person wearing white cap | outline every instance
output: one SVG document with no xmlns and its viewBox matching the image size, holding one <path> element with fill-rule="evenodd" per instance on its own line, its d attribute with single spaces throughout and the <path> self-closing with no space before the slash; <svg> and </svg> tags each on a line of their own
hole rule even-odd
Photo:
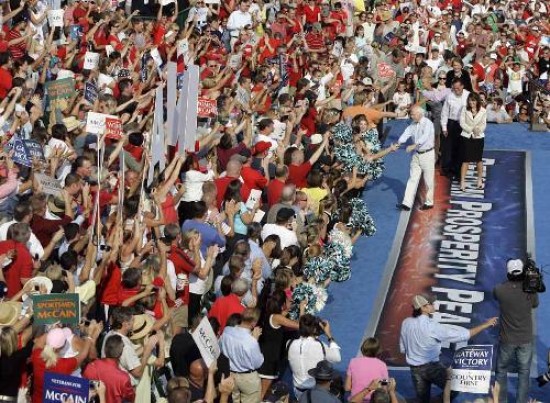
<svg viewBox="0 0 550 403">
<path fill-rule="evenodd" d="M 413 310 L 413 316 L 404 320 L 400 331 L 400 350 L 406 357 L 406 362 L 411 368 L 412 379 L 419 402 L 429 402 L 431 385 L 434 384 L 444 390 L 448 378 L 447 369 L 439 360 L 442 344 L 447 342 L 452 343 L 464 342 L 475 336 L 484 330 L 496 325 L 497 321 L 496 317 L 491 318 L 479 325 L 471 329 L 453 325 L 441 324 L 430 316 L 436 311 L 436 302 L 425 295 L 415 295 L 412 300 Z"/>
<path fill-rule="evenodd" d="M 518 374 L 518 385 L 515 402 L 522 403 L 528 402 L 529 381 L 534 339 L 532 310 L 538 306 L 539 302 L 537 293 L 525 293 L 522 286 L 525 275 L 524 264 L 521 259 L 511 259 L 506 262 L 507 280 L 494 288 L 493 293 L 500 306 L 500 319 L 499 346 L 495 372 L 496 380 L 500 386 L 499 402 L 507 402 L 507 373 L 517 370 Z"/>
</svg>

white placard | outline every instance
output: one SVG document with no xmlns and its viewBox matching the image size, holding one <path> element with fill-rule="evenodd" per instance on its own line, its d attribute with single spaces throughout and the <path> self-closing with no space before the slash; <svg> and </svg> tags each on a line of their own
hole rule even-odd
<svg viewBox="0 0 550 403">
<path fill-rule="evenodd" d="M 56 80 L 60 80 L 66 78 L 74 78 L 75 76 L 74 72 L 64 69 L 59 69 L 56 79 Z"/>
<path fill-rule="evenodd" d="M 49 27 L 63 27 L 63 23 L 64 11 L 63 9 L 58 9 L 54 10 L 49 10 L 47 15 Z"/>
<path fill-rule="evenodd" d="M 175 0 L 161 0 L 162 7 L 163 6 L 165 6 L 171 3 L 175 2 Z"/>
<path fill-rule="evenodd" d="M 191 333 L 192 337 L 196 344 L 207 367 L 210 367 L 213 362 L 217 360 L 221 353 L 217 337 L 216 336 L 206 315 L 201 321 L 197 328 Z"/>
<path fill-rule="evenodd" d="M 189 44 L 187 39 L 181 39 L 177 44 L 177 57 L 187 54 L 187 53 L 189 49 Z"/>
<path fill-rule="evenodd" d="M 150 52 L 150 54 L 154 61 L 156 66 L 158 67 L 162 66 L 163 62 L 162 58 L 157 48 L 153 48 Z"/>
<path fill-rule="evenodd" d="M 249 209 L 253 209 L 257 202 L 261 199 L 262 191 L 257 189 L 252 189 L 250 193 L 249 197 L 246 203 L 246 207 Z"/>
<path fill-rule="evenodd" d="M 220 4 L 220 0 L 205 0 L 205 4 Z"/>
<path fill-rule="evenodd" d="M 83 69 L 90 70 L 97 68 L 99 60 L 99 53 L 91 52 L 86 52 L 85 55 Z"/>
<path fill-rule="evenodd" d="M 261 223 L 259 222 L 261 222 L 263 218 L 266 213 L 262 210 L 257 210 L 253 218 L 253 222 Z"/>
<path fill-rule="evenodd" d="M 93 112 L 88 112 L 87 115 L 86 128 L 86 132 L 90 134 L 94 134 L 99 135 L 103 134 L 105 132 L 106 122 L 106 118 L 116 119 L 120 119 L 116 116 Z"/>
<path fill-rule="evenodd" d="M 454 355 L 451 376 L 451 390 L 460 392 L 484 394 L 488 393 L 490 389 L 491 376 L 493 356 L 493 345 L 469 345 L 456 351 Z"/>
<path fill-rule="evenodd" d="M 113 79 L 111 76 L 101 73 L 98 78 L 98 86 L 100 91 L 105 87 L 109 87 L 111 83 L 115 82 L 114 81 L 114 77 Z"/>
<path fill-rule="evenodd" d="M 41 186 L 43 193 L 50 195 L 56 196 L 60 195 L 63 189 L 59 180 L 44 174 L 38 173 L 34 173 L 34 177 L 38 182 Z"/>
</svg>

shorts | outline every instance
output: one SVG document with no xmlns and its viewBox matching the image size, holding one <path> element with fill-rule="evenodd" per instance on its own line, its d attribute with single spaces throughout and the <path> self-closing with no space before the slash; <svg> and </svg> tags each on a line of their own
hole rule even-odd
<svg viewBox="0 0 550 403">
<path fill-rule="evenodd" d="M 188 326 L 188 305 L 181 305 L 181 306 L 174 309 L 172 316 L 172 321 L 174 326 L 182 328 L 187 328 Z"/>
</svg>

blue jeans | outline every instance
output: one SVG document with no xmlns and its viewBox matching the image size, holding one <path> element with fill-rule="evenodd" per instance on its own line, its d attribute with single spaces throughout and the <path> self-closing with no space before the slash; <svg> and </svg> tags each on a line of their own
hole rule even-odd
<svg viewBox="0 0 550 403">
<path fill-rule="evenodd" d="M 526 403 L 528 400 L 528 395 L 530 383 L 530 369 L 533 352 L 533 347 L 532 343 L 522 344 L 517 345 L 501 343 L 499 347 L 495 373 L 496 379 L 500 386 L 499 403 L 507 403 L 507 372 L 517 366 L 518 376 L 518 386 L 516 398 L 516 403 Z"/>
<path fill-rule="evenodd" d="M 447 381 L 447 369 L 439 362 L 433 362 L 419 366 L 411 366 L 411 376 L 416 392 L 418 402 L 421 403 L 429 402 L 430 400 L 431 385 L 434 384 L 443 390 Z"/>
</svg>

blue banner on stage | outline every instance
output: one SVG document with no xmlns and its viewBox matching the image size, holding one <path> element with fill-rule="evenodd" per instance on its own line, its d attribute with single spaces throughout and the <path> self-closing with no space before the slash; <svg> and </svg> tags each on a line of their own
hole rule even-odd
<svg viewBox="0 0 550 403">
<path fill-rule="evenodd" d="M 89 381 L 86 379 L 54 373 L 46 372 L 44 376 L 44 388 L 43 403 L 61 403 L 66 402 L 70 398 L 73 403 L 88 403 L 89 399 Z"/>
<path fill-rule="evenodd" d="M 424 293 L 437 297 L 435 319 L 442 323 L 472 328 L 492 317 L 499 315 L 498 305 L 491 290 L 498 284 L 506 280 L 506 261 L 511 258 L 524 258 L 528 251 L 533 252 L 534 245 L 529 244 L 528 216 L 532 208 L 532 203 L 528 189 L 530 185 L 527 168 L 528 161 L 526 153 L 521 151 L 485 151 L 483 163 L 484 188 L 478 189 L 474 163 L 470 165 L 466 179 L 466 191 L 462 192 L 458 183 L 452 183 L 444 176 L 436 176 L 434 209 L 427 212 L 418 209 L 418 203 L 412 210 L 408 220 L 398 231 L 397 237 L 402 237 L 400 248 L 393 249 L 399 254 L 389 260 L 395 262 L 387 293 L 374 333 L 381 342 L 388 364 L 395 366 L 407 366 L 404 357 L 399 350 L 399 330 L 404 319 L 412 314 L 411 302 L 414 295 Z M 498 328 L 481 332 L 472 342 L 484 345 L 496 345 L 498 338 Z M 442 358 L 445 365 L 453 362 L 453 351 L 466 345 L 445 345 L 442 351 Z"/>
</svg>

